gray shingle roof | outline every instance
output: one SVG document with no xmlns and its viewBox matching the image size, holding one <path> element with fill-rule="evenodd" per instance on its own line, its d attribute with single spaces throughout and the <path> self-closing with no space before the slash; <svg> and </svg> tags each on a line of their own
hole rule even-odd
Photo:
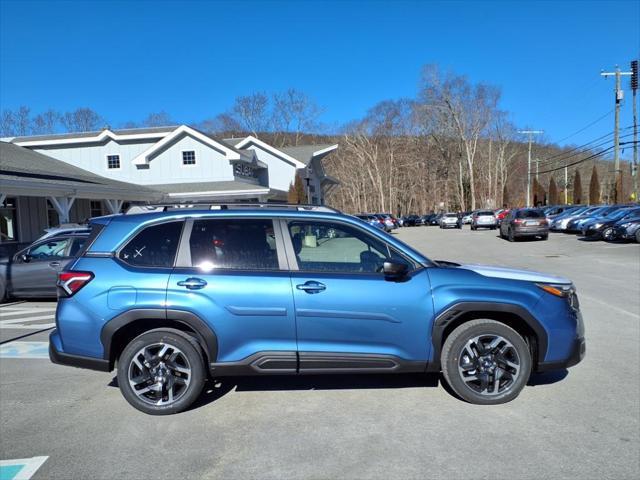
<svg viewBox="0 0 640 480">
<path fill-rule="evenodd" d="M 155 185 L 151 186 L 155 189 L 165 193 L 185 193 L 209 191 L 213 192 L 242 190 L 246 190 L 269 189 L 269 187 L 248 182 L 244 182 L 236 180 L 232 181 L 202 182 L 180 183 Z"/>
<path fill-rule="evenodd" d="M 315 152 L 331 147 L 336 144 L 319 144 L 317 145 L 303 145 L 287 147 L 283 147 L 278 150 L 282 150 L 281 151 L 307 165 L 311 162 L 312 157 Z"/>
<path fill-rule="evenodd" d="M 28 179 L 32 181 L 41 180 L 58 184 L 65 183 L 77 186 L 84 185 L 88 186 L 95 185 L 119 188 L 125 191 L 141 193 L 153 193 L 152 189 L 142 186 L 114 180 L 100 176 L 48 156 L 14 144 L 0 141 L 0 173 L 7 179 Z"/>
<path fill-rule="evenodd" d="M 66 133 L 62 134 L 53 134 L 30 136 L 15 137 L 11 139 L 11 143 L 18 143 L 24 141 L 35 141 L 56 140 L 94 137 L 100 134 L 104 129 L 99 131 Z M 167 133 L 175 130 L 179 126 L 166 126 L 162 127 L 137 128 L 133 129 L 111 129 L 109 130 L 119 135 L 158 133 Z"/>
</svg>

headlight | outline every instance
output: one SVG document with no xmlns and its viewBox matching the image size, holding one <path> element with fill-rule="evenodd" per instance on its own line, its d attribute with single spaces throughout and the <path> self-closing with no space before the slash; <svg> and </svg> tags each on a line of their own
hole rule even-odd
<svg viewBox="0 0 640 480">
<path fill-rule="evenodd" d="M 536 285 L 540 288 L 549 293 L 555 296 L 562 297 L 567 297 L 571 295 L 575 291 L 575 287 L 571 284 L 555 284 L 537 283 Z"/>
<path fill-rule="evenodd" d="M 596 223 L 592 226 L 596 229 L 599 229 L 603 227 L 604 225 L 603 223 L 597 222 L 599 223 Z"/>
<path fill-rule="evenodd" d="M 632 222 L 629 222 L 621 224 L 619 226 L 625 229 L 632 225 Z"/>
</svg>

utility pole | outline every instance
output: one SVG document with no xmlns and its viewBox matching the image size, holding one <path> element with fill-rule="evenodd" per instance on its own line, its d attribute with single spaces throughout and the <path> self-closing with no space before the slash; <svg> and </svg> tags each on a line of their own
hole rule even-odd
<svg viewBox="0 0 640 480">
<path fill-rule="evenodd" d="M 517 133 L 528 135 L 528 159 L 527 182 L 527 191 L 526 206 L 531 206 L 531 155 L 532 141 L 533 135 L 545 133 L 540 130 L 522 130 Z"/>
<path fill-rule="evenodd" d="M 620 183 L 619 135 L 619 128 L 620 106 L 624 95 L 621 86 L 621 76 L 626 75 L 632 75 L 632 72 L 622 72 L 617 65 L 614 72 L 601 72 L 601 76 L 606 77 L 615 76 L 615 113 L 614 136 L 614 169 L 615 173 L 614 196 L 613 202 L 618 204 L 621 200 L 621 192 L 618 191 L 618 187 Z"/>
<path fill-rule="evenodd" d="M 632 74 L 631 79 L 631 83 L 633 106 L 633 122 L 634 126 L 633 159 L 632 171 L 634 199 L 637 203 L 639 201 L 638 196 L 638 139 L 637 116 L 637 96 L 636 96 L 638 88 L 638 60 L 633 60 L 631 63 L 631 70 Z"/>
</svg>

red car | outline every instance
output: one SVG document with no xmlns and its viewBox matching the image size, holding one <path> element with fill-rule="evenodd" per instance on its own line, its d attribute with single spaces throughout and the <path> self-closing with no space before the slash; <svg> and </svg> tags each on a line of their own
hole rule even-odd
<svg viewBox="0 0 640 480">
<path fill-rule="evenodd" d="M 505 210 L 501 210 L 498 214 L 497 212 L 496 217 L 498 225 L 499 225 L 504 218 L 509 214 L 510 210 L 511 209 L 503 209 Z"/>
</svg>

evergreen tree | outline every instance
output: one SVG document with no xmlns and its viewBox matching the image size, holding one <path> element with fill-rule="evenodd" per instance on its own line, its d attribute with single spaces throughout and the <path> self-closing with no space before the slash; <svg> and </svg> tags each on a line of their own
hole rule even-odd
<svg viewBox="0 0 640 480">
<path fill-rule="evenodd" d="M 589 203 L 593 205 L 600 203 L 600 184 L 598 176 L 598 172 L 596 167 L 594 164 L 591 176 L 589 191 Z"/>
<path fill-rule="evenodd" d="M 549 204 L 554 205 L 558 204 L 558 191 L 556 183 L 552 175 L 549 182 Z"/>
<path fill-rule="evenodd" d="M 582 189 L 580 173 L 577 169 L 574 176 L 573 189 L 573 203 L 576 204 L 580 204 L 582 201 Z"/>
</svg>

